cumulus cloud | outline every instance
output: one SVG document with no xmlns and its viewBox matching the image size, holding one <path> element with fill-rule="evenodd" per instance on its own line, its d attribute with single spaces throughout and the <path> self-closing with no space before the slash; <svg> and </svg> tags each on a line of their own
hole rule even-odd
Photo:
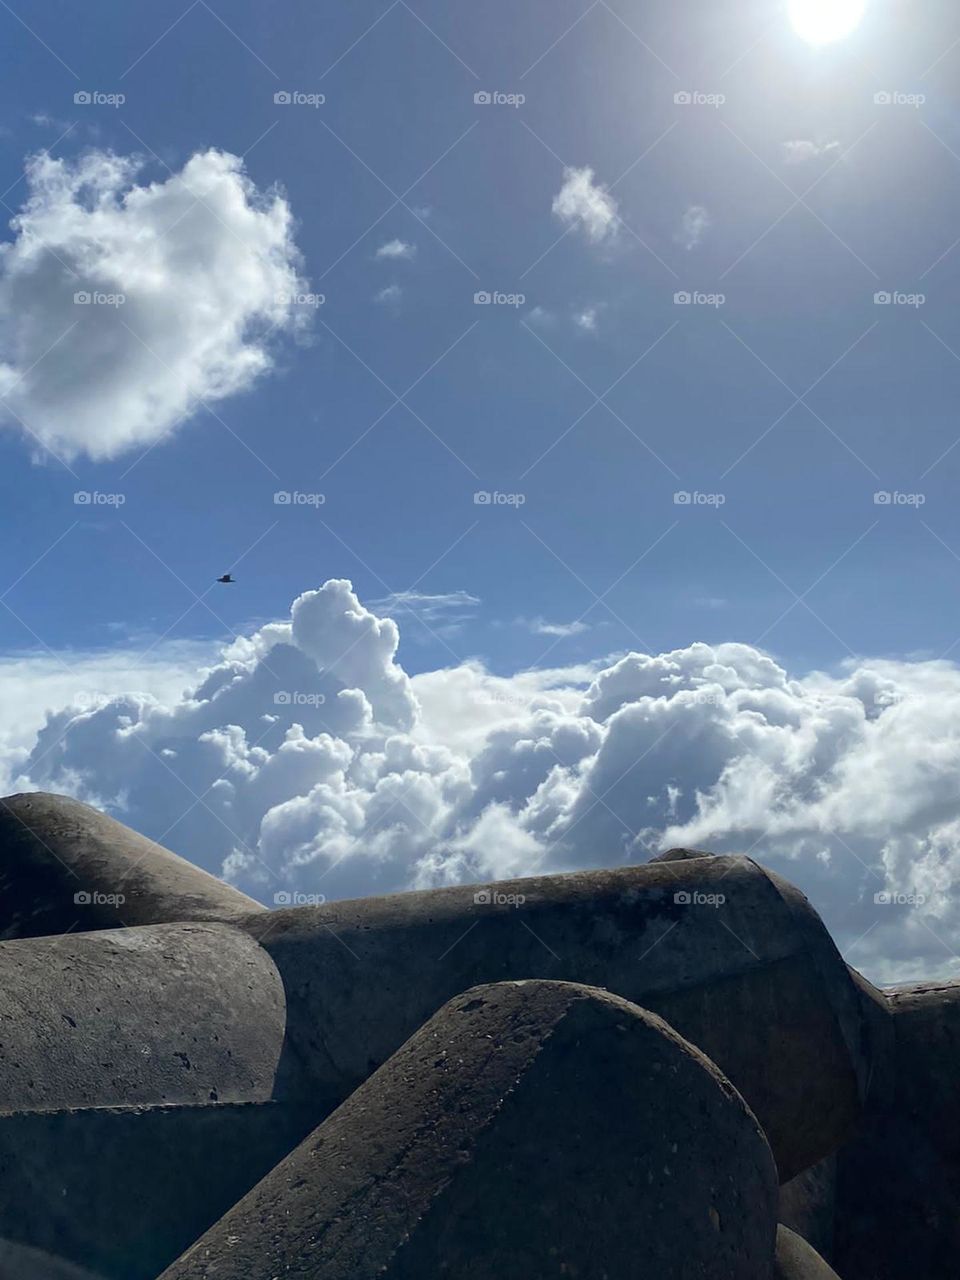
<svg viewBox="0 0 960 1280">
<path fill-rule="evenodd" d="M 393 283 L 377 292 L 374 297 L 374 301 L 381 305 L 396 307 L 399 303 L 402 296 L 402 289 L 397 283 Z"/>
<path fill-rule="evenodd" d="M 836 140 L 825 143 L 816 142 L 811 140 L 793 140 L 782 143 L 784 163 L 791 165 L 801 165 L 819 157 L 839 150 L 840 143 Z"/>
<path fill-rule="evenodd" d="M 280 194 L 259 192 L 236 156 L 213 149 L 195 154 L 180 171 L 161 181 L 138 184 L 139 161 L 98 149 L 74 161 L 60 160 L 42 152 L 26 161 L 27 200 L 11 223 L 14 239 L 0 246 L 0 392 L 8 407 L 5 417 L 44 447 L 68 459 L 82 453 L 101 459 L 156 442 L 196 412 L 202 402 L 214 402 L 244 390 L 271 367 L 270 336 L 306 322 L 296 299 L 307 289 L 299 277 L 290 206 Z"/>
<path fill-rule="evenodd" d="M 417 249 L 414 244 L 396 238 L 379 246 L 375 255 L 378 259 L 404 259 L 409 260 L 415 257 Z"/>
<path fill-rule="evenodd" d="M 699 205 L 692 205 L 684 213 L 674 237 L 675 241 L 688 251 L 699 246 L 712 223 L 712 219 L 707 209 Z"/>
<path fill-rule="evenodd" d="M 120 817 L 268 902 L 290 887 L 333 897 L 640 861 L 671 843 L 753 854 L 801 886 L 820 910 L 852 963 L 879 981 L 954 974 L 960 970 L 953 942 L 960 924 L 960 733 L 960 667 L 947 661 L 861 662 L 830 674 L 791 675 L 771 656 L 747 644 L 697 644 L 655 655 L 631 653 L 607 662 L 497 677 L 475 661 L 409 676 L 397 662 L 398 626 L 359 602 L 349 582 L 333 581 L 296 599 L 287 620 L 267 625 L 227 647 L 186 694 L 160 689 L 51 710 L 21 766 L 19 784 L 68 791 L 113 807 Z"/>
<path fill-rule="evenodd" d="M 569 227 L 577 227 L 589 242 L 598 245 L 610 242 L 616 238 L 619 222 L 617 202 L 603 186 L 595 181 L 594 170 L 589 167 L 578 168 L 569 167 L 564 170 L 563 185 L 551 204 L 553 214 Z"/>
</svg>

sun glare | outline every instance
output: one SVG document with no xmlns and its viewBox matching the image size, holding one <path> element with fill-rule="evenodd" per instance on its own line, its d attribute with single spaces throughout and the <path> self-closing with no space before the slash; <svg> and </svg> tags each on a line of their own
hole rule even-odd
<svg viewBox="0 0 960 1280">
<path fill-rule="evenodd" d="M 824 44 L 839 40 L 851 34 L 859 24 L 864 14 L 867 0 L 789 0 L 789 15 L 795 30 L 803 39 L 812 44 Z"/>
</svg>

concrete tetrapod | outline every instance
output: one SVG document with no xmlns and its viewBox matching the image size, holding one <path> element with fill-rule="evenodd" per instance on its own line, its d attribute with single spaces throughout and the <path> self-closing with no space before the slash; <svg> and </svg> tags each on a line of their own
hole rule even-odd
<svg viewBox="0 0 960 1280">
<path fill-rule="evenodd" d="M 259 903 L 105 814 L 69 797 L 36 791 L 0 798 L 0 939 L 60 934 L 77 927 L 82 931 L 169 922 L 206 920 L 229 921 L 258 909 Z"/>
<path fill-rule="evenodd" d="M 823 1259 L 810 1244 L 789 1228 L 781 1224 L 777 1230 L 776 1257 L 773 1275 L 775 1280 L 839 1280 L 837 1274 Z"/>
<path fill-rule="evenodd" d="M 239 1104 L 221 1103 L 190 1106 L 98 1107 L 59 1111 L 36 1111 L 0 1116 L 0 1237 L 53 1253 L 108 1280 L 153 1280 L 316 1127 L 320 1119 L 311 1109 L 268 1102 Z"/>
<path fill-rule="evenodd" d="M 753 1114 L 713 1064 L 657 1017 L 607 992 L 572 984 L 532 981 L 479 986 L 449 1002 L 344 1104 L 165 1273 L 161 1280 L 264 1280 L 296 1276 L 319 1280 L 410 1280 L 446 1276 L 460 1280 L 549 1280 L 575 1276 L 582 1280 L 647 1275 L 666 1280 L 770 1280 L 775 1246 L 777 1183 L 771 1152 Z"/>
<path fill-rule="evenodd" d="M 960 1169 L 960 1089 L 956 1080 L 960 1059 L 960 980 L 937 982 L 917 983 L 890 988 L 885 993 L 892 1012 L 896 1058 L 896 1103 L 898 1110 L 924 1131 L 932 1144 L 949 1164 Z"/>
<path fill-rule="evenodd" d="M 0 1112 L 114 1105 L 264 1100 L 271 1097 L 284 1031 L 284 995 L 279 977 L 268 955 L 242 932 L 225 924 L 166 925 L 0 943 Z"/>
<path fill-rule="evenodd" d="M 707 857 L 606 871 L 594 871 L 372 898 L 258 914 L 244 923 L 276 961 L 287 991 L 287 1042 L 281 1074 L 283 1096 L 309 1095 L 332 1110 L 450 997 L 480 982 L 547 977 L 603 987 L 658 1013 L 720 1066 L 745 1098 L 765 1129 L 784 1181 L 836 1149 L 857 1123 L 870 1076 L 875 1026 L 828 932 L 800 892 L 747 857 Z"/>
</svg>

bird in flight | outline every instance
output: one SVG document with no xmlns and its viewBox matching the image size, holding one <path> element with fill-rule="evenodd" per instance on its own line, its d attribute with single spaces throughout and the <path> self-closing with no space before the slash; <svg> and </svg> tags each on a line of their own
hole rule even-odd
<svg viewBox="0 0 960 1280">
<path fill-rule="evenodd" d="M 217 583 L 229 584 L 233 583 L 237 580 L 229 573 L 227 573 L 217 578 Z"/>
</svg>

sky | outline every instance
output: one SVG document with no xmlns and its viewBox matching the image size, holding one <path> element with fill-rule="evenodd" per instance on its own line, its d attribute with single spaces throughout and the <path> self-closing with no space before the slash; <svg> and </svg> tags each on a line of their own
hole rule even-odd
<svg viewBox="0 0 960 1280">
<path fill-rule="evenodd" d="M 960 227 L 960 20 L 947 2 L 547 0 L 355 0 L 349 5 L 158 2 L 147 15 L 115 2 L 18 4 L 0 5 L 0 778 L 6 791 L 43 786 L 93 801 L 269 904 L 290 893 L 335 897 L 644 860 L 667 842 L 752 854 L 805 888 L 851 962 L 881 981 L 960 973 L 954 942 L 959 916 L 960 515 L 957 510 Z"/>
</svg>

